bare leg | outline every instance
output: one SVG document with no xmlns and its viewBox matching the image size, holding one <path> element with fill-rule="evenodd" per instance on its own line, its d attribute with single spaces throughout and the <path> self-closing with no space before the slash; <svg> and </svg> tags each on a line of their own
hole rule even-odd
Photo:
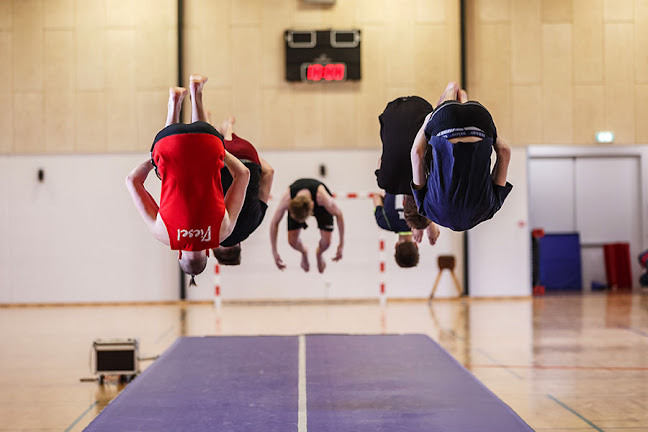
<svg viewBox="0 0 648 432">
<path fill-rule="evenodd" d="M 460 103 L 464 103 L 468 101 L 468 97 L 467 93 L 464 89 L 460 89 L 458 93 L 458 100 Z"/>
<path fill-rule="evenodd" d="M 259 180 L 259 189 L 258 196 L 260 200 L 267 204 L 270 196 L 273 181 L 274 177 L 274 170 L 272 166 L 265 160 L 259 156 L 260 161 L 262 170 L 261 172 L 261 176 Z"/>
<path fill-rule="evenodd" d="M 169 91 L 168 112 L 165 126 L 176 123 L 180 123 L 180 114 L 183 100 L 187 92 L 186 88 L 178 87 L 172 87 Z"/>
<path fill-rule="evenodd" d="M 235 117 L 231 116 L 222 122 L 220 131 L 223 135 L 225 139 L 226 140 L 231 141 L 233 137 L 231 136 L 234 132 Z"/>
<path fill-rule="evenodd" d="M 323 253 L 330 247 L 331 243 L 332 232 L 328 231 L 320 230 L 320 235 L 321 235 L 319 244 L 316 253 L 317 262 L 318 266 L 318 271 L 322 274 L 326 267 L 326 263 L 323 257 Z"/>
<path fill-rule="evenodd" d="M 442 104 L 444 102 L 450 100 L 457 100 L 458 96 L 458 93 L 460 89 L 457 83 L 455 82 L 449 82 L 446 88 L 440 98 L 437 106 Z"/>
<path fill-rule="evenodd" d="M 288 232 L 288 242 L 292 248 L 298 251 L 302 254 L 301 263 L 301 268 L 306 272 L 308 272 L 310 268 L 308 257 L 308 250 L 303 244 L 300 238 L 300 234 L 301 230 L 293 230 Z"/>
<path fill-rule="evenodd" d="M 202 98 L 203 86 L 207 82 L 208 78 L 202 75 L 194 74 L 190 76 L 190 90 L 192 102 L 192 122 L 199 121 L 207 121 L 207 117 L 206 113 L 204 109 Z"/>
</svg>

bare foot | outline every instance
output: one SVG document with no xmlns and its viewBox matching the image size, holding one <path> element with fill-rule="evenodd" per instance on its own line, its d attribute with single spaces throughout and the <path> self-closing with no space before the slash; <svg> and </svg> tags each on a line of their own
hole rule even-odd
<svg viewBox="0 0 648 432">
<path fill-rule="evenodd" d="M 317 249 L 316 256 L 317 260 L 318 270 L 320 273 L 323 273 L 326 267 L 326 263 L 323 257 L 323 253 L 320 253 L 319 248 Z"/>
<path fill-rule="evenodd" d="M 444 102 L 448 100 L 457 100 L 457 94 L 460 90 L 459 85 L 455 82 L 449 82 L 446 88 L 440 98 L 437 106 Z"/>
<path fill-rule="evenodd" d="M 468 101 L 468 97 L 467 93 L 464 89 L 460 89 L 458 93 L 458 100 L 460 103 L 464 103 Z"/>
<path fill-rule="evenodd" d="M 178 108 L 182 105 L 183 100 L 187 93 L 187 89 L 180 87 L 171 87 L 169 90 L 169 104 Z"/>
<path fill-rule="evenodd" d="M 231 116 L 222 122 L 220 131 L 223 135 L 226 141 L 227 140 L 232 140 L 232 135 L 234 131 L 235 117 Z"/>
<path fill-rule="evenodd" d="M 192 74 L 190 77 L 190 90 L 192 94 L 202 91 L 204 84 L 208 81 L 208 77 L 198 74 Z"/>
<path fill-rule="evenodd" d="M 301 268 L 306 272 L 308 272 L 310 270 L 310 266 L 307 253 L 303 253 L 302 255 L 301 264 Z"/>
</svg>

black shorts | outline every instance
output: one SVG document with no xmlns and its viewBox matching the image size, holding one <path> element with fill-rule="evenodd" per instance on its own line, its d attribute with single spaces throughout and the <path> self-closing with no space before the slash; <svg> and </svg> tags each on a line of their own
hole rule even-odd
<svg viewBox="0 0 648 432">
<path fill-rule="evenodd" d="M 317 221 L 317 225 L 320 230 L 329 232 L 333 231 L 334 227 L 333 216 L 327 211 L 323 208 L 316 208 L 314 211 L 314 215 Z M 288 231 L 292 231 L 301 229 L 305 229 L 309 226 L 304 222 L 300 223 L 294 219 L 288 213 L 288 220 L 287 218 L 288 227 Z"/>
<path fill-rule="evenodd" d="M 156 175 L 160 178 L 157 167 L 153 159 L 153 151 L 157 142 L 169 136 L 181 134 L 189 134 L 193 133 L 206 134 L 210 134 L 216 136 L 222 141 L 224 141 L 224 137 L 214 127 L 208 123 L 203 121 L 197 121 L 190 124 L 176 123 L 167 126 L 156 135 L 150 150 L 151 158 L 151 162 L 155 169 Z"/>
<path fill-rule="evenodd" d="M 226 247 L 234 246 L 246 239 L 259 227 L 263 220 L 267 209 L 267 204 L 258 198 L 259 188 L 259 183 L 261 175 L 261 166 L 249 161 L 245 161 L 244 164 L 250 171 L 250 177 L 246 191 L 246 196 L 235 226 L 229 237 L 221 242 L 220 245 Z M 224 193 L 228 191 L 233 180 L 228 169 L 225 166 L 221 171 L 221 179 Z"/>
<path fill-rule="evenodd" d="M 487 109 L 477 101 L 470 101 L 463 103 L 453 100 L 444 102 L 435 109 L 425 128 L 425 134 L 428 142 L 432 136 L 442 136 L 449 139 L 466 136 L 476 136 L 482 138 L 493 138 L 494 141 L 498 135 L 491 115 Z"/>
</svg>

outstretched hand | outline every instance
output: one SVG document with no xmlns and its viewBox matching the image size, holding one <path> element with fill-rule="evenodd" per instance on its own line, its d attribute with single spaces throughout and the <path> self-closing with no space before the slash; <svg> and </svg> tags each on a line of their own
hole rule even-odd
<svg viewBox="0 0 648 432">
<path fill-rule="evenodd" d="M 278 253 L 273 254 L 273 255 L 275 263 L 279 270 L 283 270 L 287 267 L 286 266 Z"/>
<path fill-rule="evenodd" d="M 336 254 L 332 259 L 332 261 L 336 262 L 342 259 L 343 253 L 343 245 L 339 245 L 337 249 Z"/>
<path fill-rule="evenodd" d="M 417 243 L 421 243 L 423 236 L 424 230 L 417 229 L 415 228 L 411 228 L 412 236 L 413 240 Z"/>
<path fill-rule="evenodd" d="M 440 230 L 438 226 L 438 225 L 433 222 L 426 228 L 428 239 L 430 243 L 430 245 L 435 245 L 440 234 Z"/>
</svg>

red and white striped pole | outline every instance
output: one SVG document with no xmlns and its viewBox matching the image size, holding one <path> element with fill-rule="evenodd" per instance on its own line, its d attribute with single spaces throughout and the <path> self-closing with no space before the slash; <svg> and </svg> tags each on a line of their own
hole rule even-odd
<svg viewBox="0 0 648 432">
<path fill-rule="evenodd" d="M 385 243 L 384 236 L 381 234 L 379 241 L 379 284 L 380 288 L 379 297 L 380 305 L 385 307 L 386 303 L 386 287 L 385 272 L 386 268 L 385 253 Z"/>
<path fill-rule="evenodd" d="M 220 292 L 221 288 L 221 279 L 220 266 L 217 262 L 214 267 L 214 305 L 218 311 L 220 310 L 222 301 Z"/>
</svg>

